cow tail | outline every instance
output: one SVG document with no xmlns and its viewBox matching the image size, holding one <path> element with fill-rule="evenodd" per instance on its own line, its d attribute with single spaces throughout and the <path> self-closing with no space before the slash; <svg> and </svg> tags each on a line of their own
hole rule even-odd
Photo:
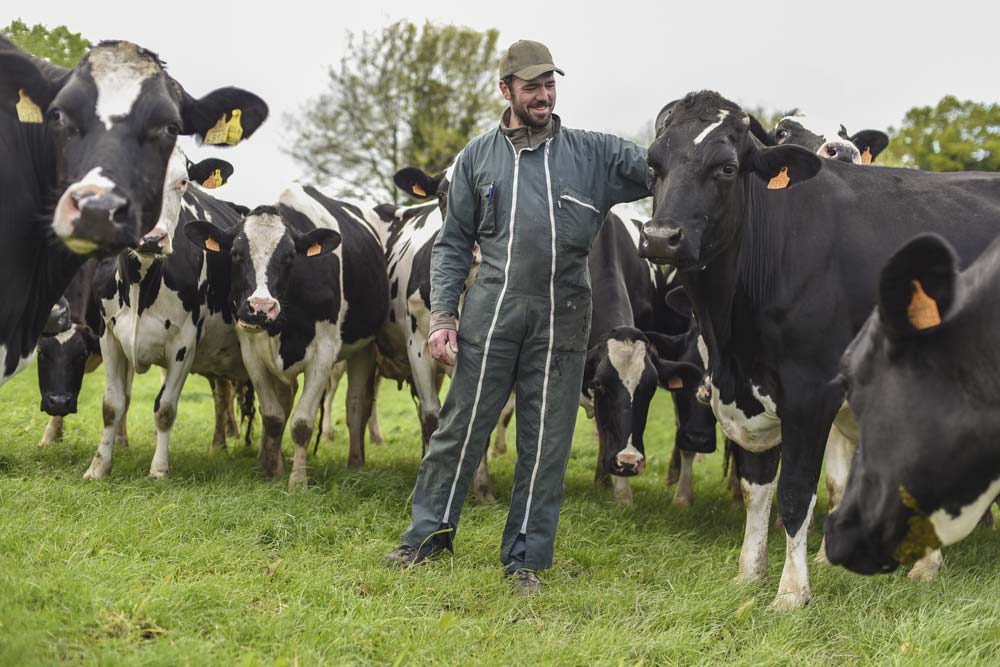
<svg viewBox="0 0 1000 667">
<path fill-rule="evenodd" d="M 739 474 L 737 461 L 732 448 L 734 444 L 725 438 L 724 445 L 723 476 L 723 479 L 727 479 L 729 474 L 730 465 L 732 465 L 737 475 Z"/>
<path fill-rule="evenodd" d="M 255 415 L 255 395 L 252 383 L 247 382 L 237 384 L 239 394 L 239 398 L 238 402 L 241 415 L 241 420 L 244 433 L 244 439 L 245 447 L 250 448 L 252 445 L 252 432 Z"/>
</svg>

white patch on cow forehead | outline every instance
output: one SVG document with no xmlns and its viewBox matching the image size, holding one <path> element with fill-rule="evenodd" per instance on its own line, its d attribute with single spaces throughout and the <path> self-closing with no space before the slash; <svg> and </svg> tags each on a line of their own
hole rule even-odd
<svg viewBox="0 0 1000 667">
<path fill-rule="evenodd" d="M 102 167 L 94 167 L 81 179 L 74 184 L 71 188 L 76 187 L 85 187 L 90 186 L 109 191 L 115 187 L 115 182 L 102 175 Z"/>
<path fill-rule="evenodd" d="M 993 501 L 1000 493 L 1000 478 L 991 483 L 983 493 L 971 503 L 961 508 L 956 517 L 944 509 L 937 510 L 930 515 L 929 519 L 943 545 L 953 544 L 965 538 L 976 526 L 986 510 L 990 508 Z"/>
<path fill-rule="evenodd" d="M 729 114 L 729 111 L 719 109 L 718 118 L 717 122 L 710 124 L 695 138 L 693 143 L 696 145 L 700 144 L 707 136 L 710 133 L 721 125 Z"/>
<path fill-rule="evenodd" d="M 256 288 L 252 297 L 272 298 L 267 285 L 267 267 L 270 259 L 274 254 L 286 231 L 285 225 L 279 216 L 268 214 L 260 214 L 247 218 L 243 226 L 243 234 L 247 237 L 249 256 L 256 280 Z"/>
<path fill-rule="evenodd" d="M 144 81 L 162 72 L 161 66 L 149 56 L 141 52 L 136 45 L 126 42 L 122 42 L 112 46 L 96 47 L 92 49 L 87 58 L 97 90 L 96 113 L 107 129 L 111 129 L 114 119 L 127 115 L 138 98 Z"/>
<path fill-rule="evenodd" d="M 55 336 L 55 340 L 61 345 L 65 344 L 76 334 L 77 326 L 75 324 L 65 331 L 61 332 Z"/>
<path fill-rule="evenodd" d="M 645 367 L 646 344 L 641 340 L 631 341 L 621 341 L 610 338 L 607 342 L 609 359 L 611 363 L 629 394 L 631 401 L 638 385 Z"/>
</svg>

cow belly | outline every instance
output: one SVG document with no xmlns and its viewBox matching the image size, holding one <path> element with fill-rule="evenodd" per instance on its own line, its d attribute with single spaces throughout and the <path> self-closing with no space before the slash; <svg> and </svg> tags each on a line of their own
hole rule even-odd
<svg viewBox="0 0 1000 667">
<path fill-rule="evenodd" d="M 205 324 L 201 340 L 197 344 L 193 372 L 203 375 L 209 375 L 243 381 L 248 380 L 242 357 L 239 341 L 233 326 L 224 322 L 221 317 L 213 316 Z"/>
<path fill-rule="evenodd" d="M 711 406 L 725 436 L 747 450 L 753 452 L 763 452 L 781 443 L 781 423 L 776 413 L 776 407 L 773 401 L 753 387 L 753 394 L 764 408 L 762 412 L 752 416 L 745 414 L 735 403 L 727 404 L 722 402 L 717 388 L 713 384 Z"/>
</svg>

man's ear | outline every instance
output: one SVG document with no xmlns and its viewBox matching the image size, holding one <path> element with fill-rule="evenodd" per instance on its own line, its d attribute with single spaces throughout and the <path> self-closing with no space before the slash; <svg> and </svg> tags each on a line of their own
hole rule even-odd
<svg viewBox="0 0 1000 667">
<path fill-rule="evenodd" d="M 768 189 L 783 189 L 797 185 L 814 177 L 822 168 L 822 159 L 812 152 L 804 148 L 790 144 L 758 149 L 751 159 L 750 170 L 768 183 Z"/>
<path fill-rule="evenodd" d="M 197 183 L 202 187 L 208 189 L 218 188 L 227 183 L 234 170 L 233 166 L 227 161 L 216 158 L 209 158 L 194 164 L 189 164 L 188 169 L 188 175 L 189 179 Z"/>
<path fill-rule="evenodd" d="M 210 252 L 229 252 L 233 238 L 231 230 L 223 230 L 210 222 L 202 220 L 194 220 L 184 224 L 184 233 L 191 242 L 201 249 Z"/>
<path fill-rule="evenodd" d="M 260 97 L 243 89 L 232 87 L 218 89 L 197 100 L 185 93 L 182 112 L 184 122 L 183 135 L 197 135 L 205 144 L 225 146 L 237 145 L 241 140 L 249 139 L 268 116 L 268 106 Z"/>
<path fill-rule="evenodd" d="M 297 252 L 308 257 L 322 256 L 331 253 L 340 245 L 341 239 L 341 234 L 334 230 L 327 228 L 316 228 L 304 234 L 295 236 L 295 244 Z"/>
<path fill-rule="evenodd" d="M 1 40 L 0 45 L 0 113 L 15 114 L 22 123 L 34 123 L 41 124 L 44 120 L 45 111 L 71 75 L 72 71 L 47 63 L 23 53 L 6 40 Z"/>
<path fill-rule="evenodd" d="M 670 391 L 678 391 L 684 389 L 692 389 L 697 388 L 702 379 L 704 372 L 695 365 L 685 362 L 675 362 L 665 360 L 651 353 L 651 357 L 658 376 L 659 385 Z"/>
<path fill-rule="evenodd" d="M 393 177 L 395 185 L 410 196 L 419 199 L 423 199 L 437 195 L 439 185 L 444 175 L 444 171 L 433 178 L 417 167 L 404 167 L 396 172 Z"/>
<path fill-rule="evenodd" d="M 858 149 L 861 153 L 862 162 L 865 164 L 871 164 L 884 149 L 888 146 L 890 139 L 886 133 L 876 130 L 863 130 L 850 137 L 850 141 L 855 144 Z"/>
<path fill-rule="evenodd" d="M 946 240 L 935 234 L 922 234 L 911 240 L 893 255 L 883 269 L 880 277 L 878 310 L 880 318 L 891 338 L 900 338 L 934 332 L 945 321 L 955 300 L 957 272 L 957 258 L 954 250 Z"/>
</svg>

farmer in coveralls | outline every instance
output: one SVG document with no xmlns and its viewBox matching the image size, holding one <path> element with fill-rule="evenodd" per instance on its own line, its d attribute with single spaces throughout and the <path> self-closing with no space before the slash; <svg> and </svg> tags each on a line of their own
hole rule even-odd
<svg viewBox="0 0 1000 667">
<path fill-rule="evenodd" d="M 517 391 L 517 459 L 510 507 L 499 556 L 517 592 L 531 594 L 541 589 L 535 572 L 551 566 L 564 480 L 579 402 L 591 320 L 591 293 L 587 254 L 611 206 L 650 196 L 645 148 L 613 135 L 565 128 L 553 111 L 556 99 L 555 73 L 562 74 L 545 45 L 524 39 L 511 45 L 499 62 L 500 90 L 510 106 L 503 114 L 499 127 L 471 141 L 458 157 L 448 195 L 447 214 L 432 253 L 430 350 L 435 359 L 456 364 L 439 422 L 420 467 L 413 498 L 412 521 L 398 548 L 386 556 L 387 563 L 406 567 L 452 548 L 463 502 L 492 430 L 512 389 Z M 478 240 L 483 257 L 477 276 L 465 297 L 460 326 L 457 321 L 459 301 Z"/>
</svg>

